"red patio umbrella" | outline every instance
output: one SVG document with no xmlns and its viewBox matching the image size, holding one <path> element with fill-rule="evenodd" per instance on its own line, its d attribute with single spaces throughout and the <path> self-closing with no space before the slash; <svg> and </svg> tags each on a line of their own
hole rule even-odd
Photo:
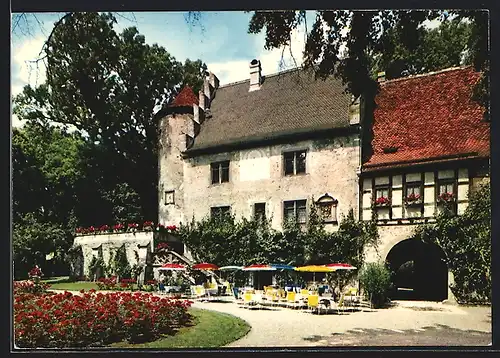
<svg viewBox="0 0 500 358">
<path fill-rule="evenodd" d="M 260 271 L 274 271 L 278 270 L 276 269 L 277 268 L 267 264 L 253 264 L 243 268 L 242 271 L 251 271 L 255 272 Z M 259 278 L 257 275 L 257 288 L 259 288 L 260 287 L 259 282 Z M 254 272 L 254 279 L 256 277 Z"/>
<path fill-rule="evenodd" d="M 244 271 L 275 271 L 276 269 L 276 268 L 270 265 L 266 264 L 253 264 L 248 266 L 247 266 L 242 269 Z"/>
<path fill-rule="evenodd" d="M 193 269 L 200 270 L 218 270 L 219 268 L 217 265 L 209 263 L 205 263 L 199 263 L 192 266 Z"/>
<path fill-rule="evenodd" d="M 168 263 L 163 265 L 158 269 L 161 270 L 173 270 L 171 271 L 179 270 L 177 271 L 185 270 L 186 268 L 184 265 L 175 263 Z"/>
<path fill-rule="evenodd" d="M 326 264 L 325 266 L 332 268 L 336 270 L 352 270 L 357 269 L 356 267 L 346 263 L 332 263 L 330 264 Z"/>
</svg>

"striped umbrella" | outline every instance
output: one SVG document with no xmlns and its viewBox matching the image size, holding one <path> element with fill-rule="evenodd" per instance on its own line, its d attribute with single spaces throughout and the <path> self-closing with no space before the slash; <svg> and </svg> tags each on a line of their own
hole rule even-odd
<svg viewBox="0 0 500 358">
<path fill-rule="evenodd" d="M 260 271 L 276 271 L 276 268 L 271 266 L 272 265 L 264 264 L 253 264 L 241 269 L 244 271 L 251 271 L 255 272 Z M 257 275 L 257 288 L 259 288 L 260 287 L 259 282 L 259 278 Z M 254 273 L 254 277 L 255 279 L 255 275 Z"/>
<path fill-rule="evenodd" d="M 242 270 L 243 268 L 243 266 L 224 266 L 219 268 L 220 271 L 231 271 Z"/>
<path fill-rule="evenodd" d="M 186 270 L 186 267 L 184 265 L 175 263 L 168 263 L 163 265 L 158 269 L 161 270 L 166 270 L 177 271 L 181 271 Z"/>
<path fill-rule="evenodd" d="M 295 270 L 296 267 L 294 266 L 283 264 L 271 264 L 270 266 L 275 268 L 279 270 Z"/>
<path fill-rule="evenodd" d="M 270 265 L 266 264 L 253 264 L 248 266 L 247 266 L 242 269 L 244 271 L 275 271 L 276 269 L 276 268 Z"/>
<path fill-rule="evenodd" d="M 356 267 L 346 263 L 333 263 L 325 265 L 327 267 L 332 268 L 336 270 L 352 270 L 357 269 Z"/>
</svg>

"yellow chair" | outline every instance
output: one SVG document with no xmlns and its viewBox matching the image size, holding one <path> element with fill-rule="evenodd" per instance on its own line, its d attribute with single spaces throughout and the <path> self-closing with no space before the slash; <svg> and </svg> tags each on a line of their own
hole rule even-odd
<svg viewBox="0 0 500 358">
<path fill-rule="evenodd" d="M 202 286 L 195 286 L 195 294 L 196 298 L 200 298 L 204 296 L 205 296 L 206 293 L 204 287 Z"/>
<path fill-rule="evenodd" d="M 249 292 L 245 292 L 243 296 L 243 305 L 245 306 L 249 306 L 249 307 L 255 303 L 254 299 L 253 294 Z"/>
<path fill-rule="evenodd" d="M 298 307 L 298 303 L 296 299 L 296 293 L 292 291 L 289 291 L 287 294 L 287 306 L 289 307 L 296 308 Z"/>
<path fill-rule="evenodd" d="M 321 312 L 320 308 L 319 299 L 319 295 L 308 295 L 307 300 L 307 304 L 309 309 L 311 309 L 311 312 L 314 312 L 314 310 L 317 310 L 319 314 Z"/>
<path fill-rule="evenodd" d="M 273 292 L 271 298 L 271 305 L 273 306 L 278 305 L 280 301 L 280 297 L 278 293 L 277 292 Z"/>
</svg>

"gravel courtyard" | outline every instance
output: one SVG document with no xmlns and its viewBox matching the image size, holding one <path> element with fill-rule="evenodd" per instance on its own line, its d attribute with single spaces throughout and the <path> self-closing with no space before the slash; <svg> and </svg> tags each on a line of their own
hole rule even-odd
<svg viewBox="0 0 500 358">
<path fill-rule="evenodd" d="M 398 301 L 395 307 L 377 310 L 368 310 L 343 314 L 317 315 L 284 308 L 254 309 L 245 309 L 234 303 L 195 302 L 194 307 L 229 313 L 246 320 L 252 328 L 248 335 L 232 343 L 227 347 L 264 347 L 359 346 L 406 346 L 410 345 L 429 346 L 470 345 L 487 346 L 491 341 L 491 307 L 463 307 L 430 302 Z"/>
</svg>

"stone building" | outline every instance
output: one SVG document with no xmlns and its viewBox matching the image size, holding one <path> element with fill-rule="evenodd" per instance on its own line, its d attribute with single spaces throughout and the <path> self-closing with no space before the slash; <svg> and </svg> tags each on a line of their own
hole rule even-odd
<svg viewBox="0 0 500 358">
<path fill-rule="evenodd" d="M 216 76 L 211 73 L 207 76 L 203 90 L 196 96 L 189 87 L 184 88 L 172 104 L 160 112 L 159 199 L 159 224 L 170 225 L 204 217 L 226 210 L 240 217 L 264 216 L 271 219 L 273 228 L 281 229 L 286 217 L 305 224 L 311 200 L 318 202 L 328 230 L 336 230 L 339 218 L 351 208 L 357 212 L 358 200 L 358 183 L 357 172 L 360 166 L 359 127 L 359 115 L 338 79 L 314 80 L 314 74 L 301 70 L 293 70 L 266 76 L 262 75 L 260 61 L 254 59 L 249 65 L 250 71 L 248 80 L 221 86 Z"/>
<path fill-rule="evenodd" d="M 377 215 L 381 242 L 377 250 L 367 249 L 367 261 L 386 261 L 396 273 L 405 266 L 407 278 L 398 273 L 394 283 L 401 291 L 394 292 L 394 298 L 410 291 L 410 297 L 418 299 L 452 299 L 449 285 L 453 279 L 444 262 L 442 251 L 437 247 L 409 240 L 417 225 L 433 221 L 446 202 L 457 215 L 463 213 L 468 204 L 468 193 L 489 177 L 489 123 L 483 120 L 483 108 L 471 98 L 473 88 L 481 76 L 470 67 L 454 68 L 427 74 L 380 82 L 380 89 L 375 98 L 375 110 L 370 112 L 351 99 L 340 82 L 333 78 L 315 81 L 312 73 L 297 69 L 266 76 L 262 76 L 260 61 L 252 60 L 248 80 L 221 86 L 215 74 L 208 74 L 201 92 L 195 95 L 189 87 L 184 88 L 172 104 L 158 112 L 160 125 L 159 172 L 159 224 L 173 225 L 226 211 L 248 218 L 262 215 L 270 219 L 274 229 L 281 229 L 287 217 L 305 224 L 312 199 L 320 207 L 327 230 L 336 230 L 342 215 L 352 208 L 360 220 L 370 220 L 373 213 Z"/>
<path fill-rule="evenodd" d="M 418 224 L 434 221 L 437 214 L 447 205 L 457 214 L 463 213 L 468 204 L 468 193 L 484 180 L 488 180 L 490 151 L 489 147 L 490 133 L 489 123 L 483 119 L 483 108 L 471 98 L 473 88 L 481 75 L 470 67 L 449 69 L 432 73 L 388 81 L 380 81 L 380 90 L 375 99 L 376 108 L 373 114 L 371 145 L 362 166 L 360 178 L 360 219 L 367 220 L 371 219 L 373 207 L 377 215 L 381 240 L 378 253 L 371 251 L 368 260 L 385 260 L 397 272 L 405 264 L 412 272 L 410 278 L 396 274 L 395 284 L 403 291 L 394 295 L 401 298 L 405 290 L 412 292 L 409 297 L 443 300 L 450 294 L 447 289 L 452 280 L 443 260 L 443 252 L 438 248 L 413 240 L 408 240 Z"/>
</svg>

